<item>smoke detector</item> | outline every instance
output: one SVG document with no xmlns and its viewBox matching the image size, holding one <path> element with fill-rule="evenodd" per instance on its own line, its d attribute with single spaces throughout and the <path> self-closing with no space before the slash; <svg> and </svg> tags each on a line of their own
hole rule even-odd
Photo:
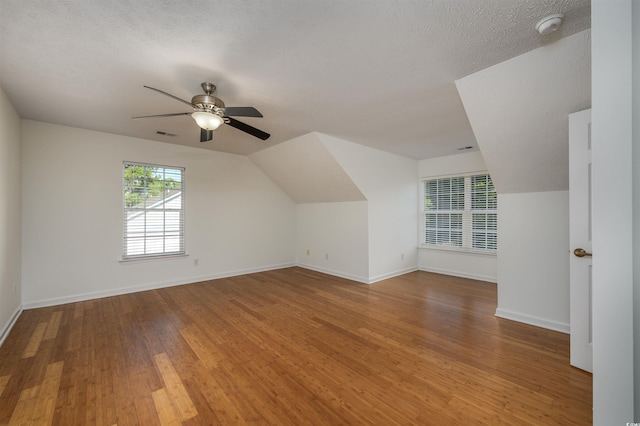
<svg viewBox="0 0 640 426">
<path fill-rule="evenodd" d="M 555 31 L 559 28 L 562 23 L 564 18 L 564 14 L 560 13 L 556 14 L 550 15 L 542 19 L 535 25 L 535 29 L 542 35 L 546 35 L 551 33 Z"/>
</svg>

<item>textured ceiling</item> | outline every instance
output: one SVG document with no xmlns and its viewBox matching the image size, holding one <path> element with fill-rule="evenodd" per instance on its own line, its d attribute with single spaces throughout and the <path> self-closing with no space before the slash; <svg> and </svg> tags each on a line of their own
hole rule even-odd
<svg viewBox="0 0 640 426">
<path fill-rule="evenodd" d="M 590 27 L 590 0 L 280 0 L 202 1 L 140 0 L 135 1 L 97 0 L 60 1 L 3 0 L 0 4 L 0 83 L 22 118 L 242 154 L 248 154 L 314 131 L 417 159 L 453 154 L 460 147 L 477 144 L 453 81 Z M 218 95 L 229 106 L 255 106 L 265 117 L 240 119 L 273 135 L 266 143 L 225 125 L 215 133 L 214 141 L 200 144 L 198 129 L 189 116 L 133 121 L 132 116 L 188 111 L 188 106 L 142 87 L 147 84 L 188 100 L 199 91 L 203 80 L 218 85 Z M 541 17 L 558 12 L 566 13 L 565 24 L 554 34 L 542 37 L 532 27 Z M 173 137 L 156 135 L 157 130 L 177 134 Z"/>
</svg>

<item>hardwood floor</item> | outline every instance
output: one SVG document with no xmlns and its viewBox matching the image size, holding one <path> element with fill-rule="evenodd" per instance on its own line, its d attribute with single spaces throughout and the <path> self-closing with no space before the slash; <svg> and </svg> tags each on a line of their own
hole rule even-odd
<svg viewBox="0 0 640 426">
<path fill-rule="evenodd" d="M 297 425 L 382 424 L 458 425 L 463 424 L 554 425 L 591 424 L 592 375 L 569 366 L 568 335 L 496 318 L 496 285 L 418 271 L 368 286 L 299 268 L 279 270 L 33 310 L 24 311 L 0 351 L 0 424 L 54 424 L 58 425 L 249 424 Z"/>
</svg>

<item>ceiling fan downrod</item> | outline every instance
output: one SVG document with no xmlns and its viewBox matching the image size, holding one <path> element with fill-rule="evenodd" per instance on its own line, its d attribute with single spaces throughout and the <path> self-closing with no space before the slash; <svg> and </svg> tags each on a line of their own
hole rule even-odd
<svg viewBox="0 0 640 426">
<path fill-rule="evenodd" d="M 216 92 L 216 87 L 215 85 L 211 83 L 204 82 L 200 84 L 202 88 L 205 93 L 210 96 L 211 95 Z"/>
</svg>

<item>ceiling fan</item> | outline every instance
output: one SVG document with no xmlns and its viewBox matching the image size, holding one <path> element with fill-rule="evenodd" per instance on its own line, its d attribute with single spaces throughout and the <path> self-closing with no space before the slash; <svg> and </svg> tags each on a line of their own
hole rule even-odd
<svg viewBox="0 0 640 426">
<path fill-rule="evenodd" d="M 154 115 L 132 117 L 132 119 L 143 119 L 187 115 L 191 115 L 201 129 L 200 142 L 204 142 L 212 140 L 213 136 L 213 131 L 223 124 L 227 124 L 262 140 L 268 139 L 270 134 L 235 119 L 230 116 L 253 117 L 264 117 L 255 107 L 226 107 L 223 101 L 213 95 L 216 89 L 215 84 L 205 82 L 200 85 L 206 94 L 195 95 L 190 102 L 177 97 L 161 90 L 147 86 L 143 87 L 156 91 L 186 104 L 193 108 L 193 112 L 184 112 Z"/>
</svg>

